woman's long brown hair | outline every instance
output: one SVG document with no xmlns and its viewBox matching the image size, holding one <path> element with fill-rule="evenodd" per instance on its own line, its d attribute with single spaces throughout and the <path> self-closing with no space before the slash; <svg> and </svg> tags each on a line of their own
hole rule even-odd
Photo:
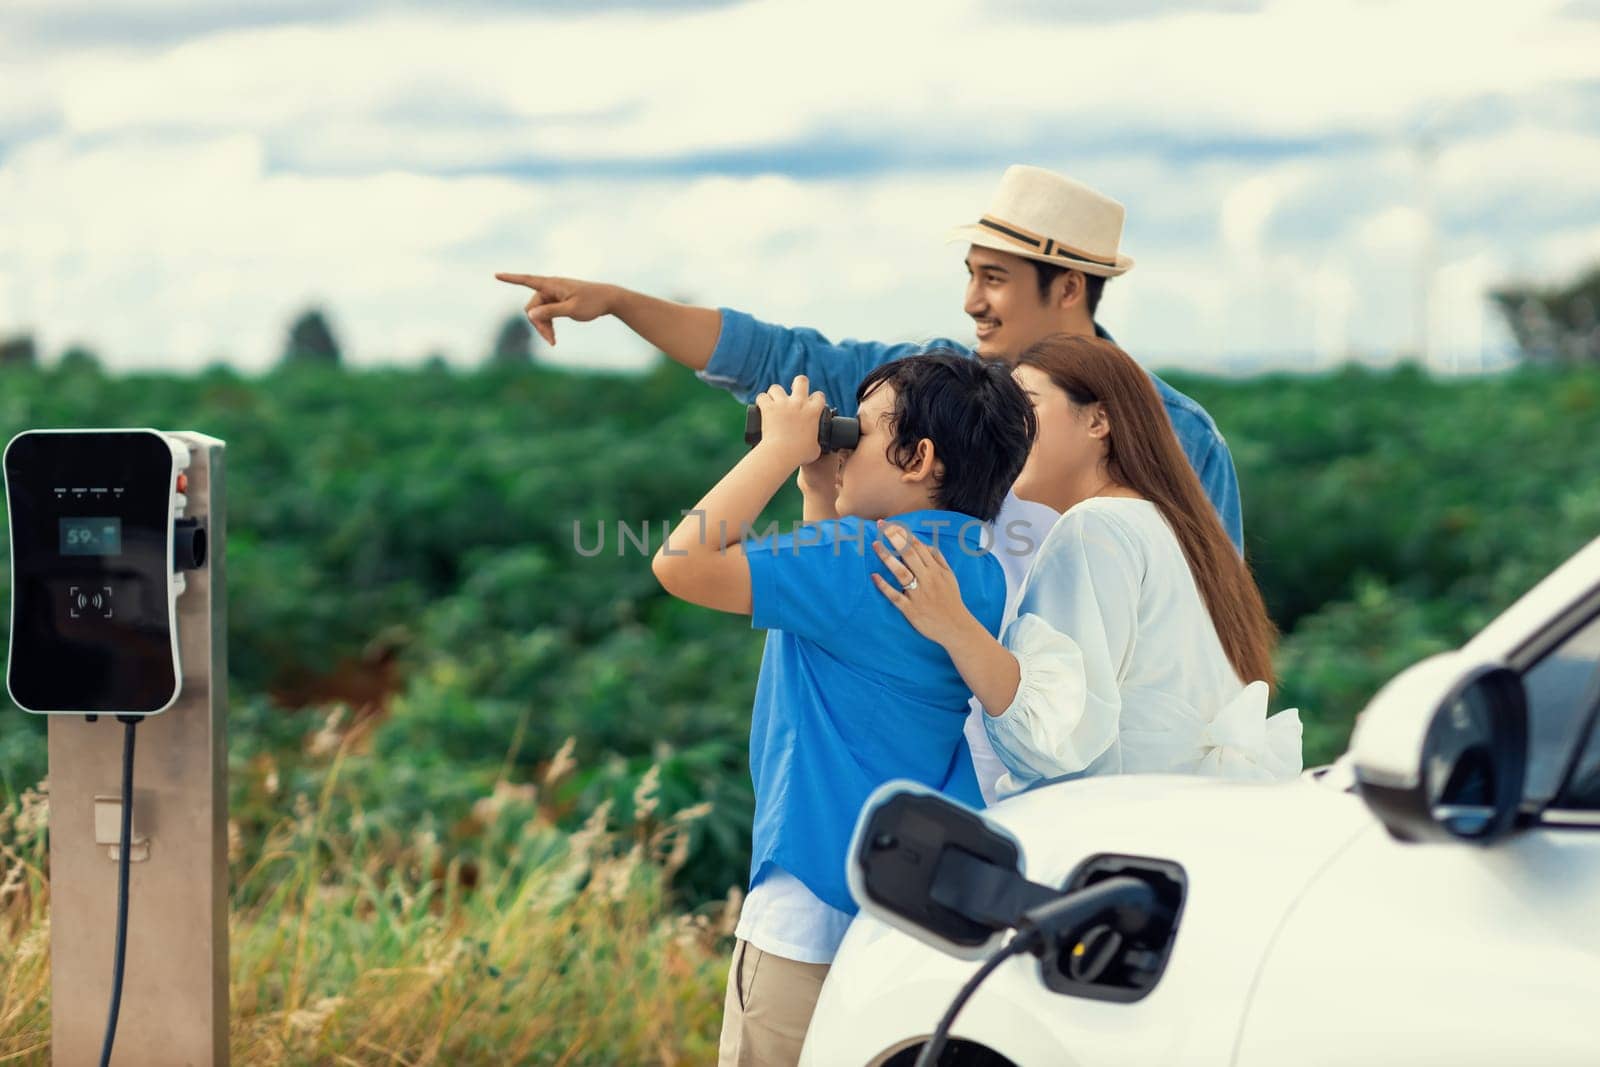
<svg viewBox="0 0 1600 1067">
<path fill-rule="evenodd" d="M 1120 348 L 1101 338 L 1059 334 L 1041 340 L 1019 355 L 1018 364 L 1037 367 L 1077 404 L 1104 403 L 1111 427 L 1108 443 L 1108 476 L 1154 503 L 1175 532 L 1225 653 L 1242 681 L 1263 680 L 1276 687 L 1271 658 L 1277 634 L 1246 562 L 1236 550 L 1179 443 L 1164 405 L 1149 375 Z"/>
</svg>

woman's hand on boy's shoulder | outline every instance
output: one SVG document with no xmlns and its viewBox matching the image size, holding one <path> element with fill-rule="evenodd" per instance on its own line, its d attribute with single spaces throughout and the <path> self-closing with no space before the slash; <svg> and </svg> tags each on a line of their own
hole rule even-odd
<svg viewBox="0 0 1600 1067">
<path fill-rule="evenodd" d="M 959 585 L 951 568 L 938 548 L 925 544 L 900 525 L 879 520 L 878 527 L 883 539 L 873 541 L 874 549 L 888 570 L 892 581 L 877 573 L 870 576 L 881 594 L 895 605 L 918 633 L 945 648 L 963 639 L 967 631 L 976 621 L 962 600 Z M 883 542 L 893 546 L 893 553 Z"/>
</svg>

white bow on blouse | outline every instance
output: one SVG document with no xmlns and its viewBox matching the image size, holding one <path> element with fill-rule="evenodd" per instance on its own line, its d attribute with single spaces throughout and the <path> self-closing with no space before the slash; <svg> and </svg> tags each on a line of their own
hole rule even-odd
<svg viewBox="0 0 1600 1067">
<path fill-rule="evenodd" d="M 1286 709 L 1267 717 L 1269 688 L 1263 680 L 1251 681 L 1232 701 L 1219 710 L 1199 736 L 1200 752 L 1196 773 L 1232 778 L 1253 779 L 1283 779 L 1297 776 L 1302 768 L 1302 728 L 1297 709 Z"/>
</svg>

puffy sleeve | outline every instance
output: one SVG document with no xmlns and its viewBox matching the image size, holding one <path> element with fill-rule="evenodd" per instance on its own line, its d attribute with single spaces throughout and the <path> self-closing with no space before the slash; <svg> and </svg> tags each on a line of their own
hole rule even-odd
<svg viewBox="0 0 1600 1067">
<path fill-rule="evenodd" d="M 1013 702 L 999 716 L 984 714 L 985 729 L 1007 772 L 996 786 L 999 793 L 1014 792 L 1037 780 L 1084 770 L 1116 741 L 1121 707 L 1120 684 L 1137 635 L 1138 594 L 1144 567 L 1142 554 L 1119 527 L 1104 516 L 1091 511 L 1064 515 L 1045 540 L 1024 586 L 1016 619 L 1002 633 L 1002 642 L 1018 661 L 1021 679 Z"/>
</svg>

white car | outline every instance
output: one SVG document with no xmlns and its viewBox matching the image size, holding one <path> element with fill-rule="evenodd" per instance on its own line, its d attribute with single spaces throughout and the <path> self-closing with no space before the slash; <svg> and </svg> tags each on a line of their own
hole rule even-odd
<svg viewBox="0 0 1600 1067">
<path fill-rule="evenodd" d="M 1040 929 L 1022 910 L 1077 899 L 1086 885 L 1120 875 L 1143 882 L 1145 910 L 1071 918 L 1042 959 L 1024 953 L 1003 960 L 959 1009 L 939 1064 L 1098 1065 L 1600 1064 L 1600 542 L 1597 538 L 1459 650 L 1426 660 L 1393 679 L 1363 711 L 1348 754 L 1291 782 L 1255 784 L 1196 777 L 1132 775 L 1086 778 L 1037 787 L 977 814 L 940 799 L 888 786 L 866 805 L 851 856 L 851 884 L 864 911 L 851 927 L 822 990 L 802 1057 L 810 1067 L 910 1066 L 963 986 L 1015 928 Z"/>
</svg>

